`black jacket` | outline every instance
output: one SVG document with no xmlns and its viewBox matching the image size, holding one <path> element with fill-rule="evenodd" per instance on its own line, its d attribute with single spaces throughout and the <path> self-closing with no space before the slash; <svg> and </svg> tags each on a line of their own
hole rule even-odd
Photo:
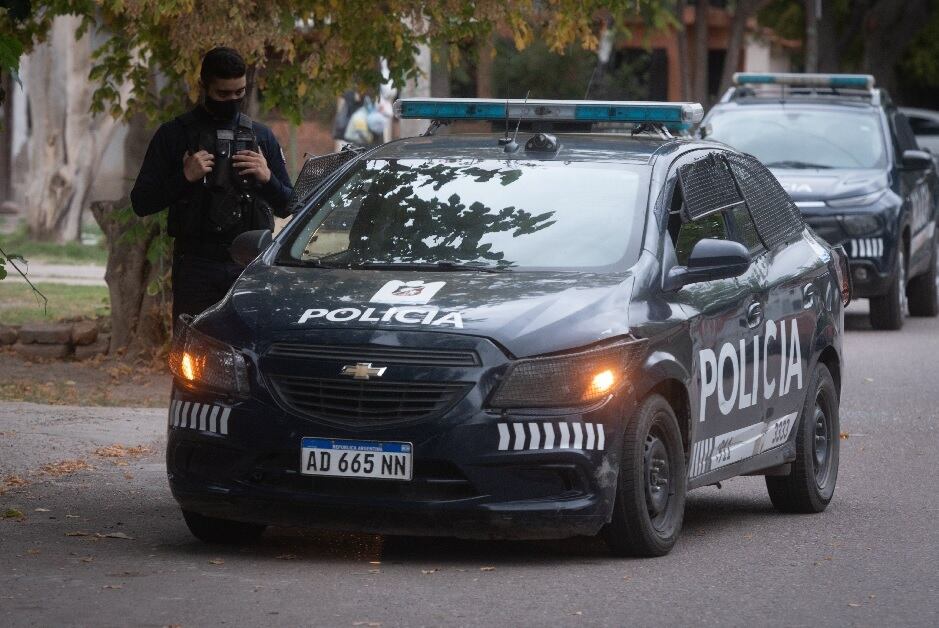
<svg viewBox="0 0 939 628">
<path fill-rule="evenodd" d="M 195 193 L 201 183 L 188 183 L 183 173 L 183 157 L 187 150 L 187 131 L 178 117 L 161 125 L 151 140 L 146 155 L 131 193 L 132 206 L 137 215 L 144 216 L 156 213 L 171 206 L 184 197 Z M 281 148 L 270 128 L 253 120 L 254 131 L 272 175 L 269 181 L 260 188 L 260 195 L 269 204 L 275 215 L 282 217 L 287 215 L 286 208 L 292 189 Z M 193 110 L 201 123 L 211 126 L 232 128 L 234 121 L 224 125 L 214 121 L 200 105 Z"/>
</svg>

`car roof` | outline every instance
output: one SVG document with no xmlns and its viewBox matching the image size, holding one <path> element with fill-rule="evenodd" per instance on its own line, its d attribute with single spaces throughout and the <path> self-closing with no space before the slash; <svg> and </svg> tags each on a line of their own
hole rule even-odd
<svg viewBox="0 0 939 628">
<path fill-rule="evenodd" d="M 848 108 L 860 110 L 880 110 L 881 106 L 858 98 L 841 98 L 829 96 L 794 96 L 785 98 L 750 97 L 720 102 L 712 107 L 711 111 L 718 109 L 724 110 L 742 107 L 750 108 L 762 106 L 804 108 L 826 109 L 833 110 Z"/>
<path fill-rule="evenodd" d="M 499 141 L 504 136 L 500 133 L 456 133 L 404 138 L 383 145 L 367 155 L 366 159 L 460 159 L 573 161 L 614 162 L 638 164 L 651 164 L 657 157 L 679 153 L 698 145 L 705 145 L 712 148 L 718 147 L 718 143 L 706 142 L 691 138 L 659 138 L 648 135 L 631 136 L 627 133 L 555 133 L 561 148 L 555 153 L 545 153 L 525 150 L 524 143 L 536 132 L 528 131 L 519 133 L 517 140 L 520 147 L 517 152 L 506 153 Z"/>
</svg>

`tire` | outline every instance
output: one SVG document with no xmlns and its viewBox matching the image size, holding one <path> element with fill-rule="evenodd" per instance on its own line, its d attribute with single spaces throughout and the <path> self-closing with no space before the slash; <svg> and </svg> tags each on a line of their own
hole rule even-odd
<svg viewBox="0 0 939 628">
<path fill-rule="evenodd" d="M 820 363 L 815 368 L 812 379 L 812 383 L 801 413 L 796 440 L 796 457 L 789 476 L 766 476 L 766 484 L 771 502 L 777 510 L 789 513 L 818 513 L 824 511 L 833 497 L 838 473 L 840 442 L 839 402 L 837 390 L 832 377 L 826 366 Z"/>
<path fill-rule="evenodd" d="M 873 328 L 879 330 L 898 330 L 902 328 L 907 308 L 906 287 L 906 260 L 905 252 L 902 247 L 898 252 L 897 263 L 897 269 L 886 295 L 870 298 L 870 321 Z"/>
<path fill-rule="evenodd" d="M 910 280 L 907 289 L 910 316 L 925 317 L 934 317 L 939 315 L 939 289 L 937 289 L 937 262 L 938 264 L 936 243 L 934 243 L 928 271 L 927 272 Z"/>
<path fill-rule="evenodd" d="M 613 555 L 648 557 L 665 555 L 672 549 L 680 534 L 684 513 L 687 485 L 684 449 L 677 419 L 670 405 L 661 395 L 653 395 L 644 401 L 627 423 L 611 522 L 604 527 L 602 534 Z"/>
<path fill-rule="evenodd" d="M 191 511 L 183 510 L 184 519 L 191 533 L 198 539 L 206 543 L 228 545 L 245 545 L 252 544 L 258 541 L 266 528 L 265 525 L 233 521 L 208 517 Z"/>
</svg>

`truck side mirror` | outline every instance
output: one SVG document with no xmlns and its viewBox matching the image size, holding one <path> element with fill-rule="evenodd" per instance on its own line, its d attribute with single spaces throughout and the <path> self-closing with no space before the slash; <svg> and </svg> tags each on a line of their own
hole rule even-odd
<svg viewBox="0 0 939 628">
<path fill-rule="evenodd" d="M 263 251 L 272 243 L 272 232 L 269 230 L 254 230 L 242 233 L 235 238 L 231 246 L 230 251 L 231 258 L 237 263 L 243 266 L 247 266 Z"/>
<path fill-rule="evenodd" d="M 930 168 L 933 163 L 933 159 L 930 153 L 922 150 L 917 150 L 909 149 L 902 152 L 902 167 L 907 170 L 925 170 Z"/>
</svg>

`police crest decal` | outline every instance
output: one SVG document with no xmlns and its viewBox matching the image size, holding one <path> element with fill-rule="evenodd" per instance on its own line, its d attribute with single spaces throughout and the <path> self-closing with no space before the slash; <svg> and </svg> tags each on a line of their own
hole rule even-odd
<svg viewBox="0 0 939 628">
<path fill-rule="evenodd" d="M 440 289 L 444 286 L 446 282 L 426 282 L 422 280 L 408 281 L 393 280 L 388 282 L 377 291 L 370 300 L 371 303 L 377 303 L 401 305 L 426 305 Z"/>
</svg>

